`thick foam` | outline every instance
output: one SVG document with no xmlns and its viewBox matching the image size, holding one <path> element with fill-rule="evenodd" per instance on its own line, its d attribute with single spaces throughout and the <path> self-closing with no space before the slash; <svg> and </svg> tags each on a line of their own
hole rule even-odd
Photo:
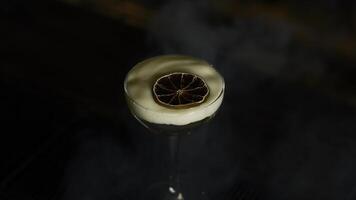
<svg viewBox="0 0 356 200">
<path fill-rule="evenodd" d="M 221 75 L 208 63 L 206 61 L 188 56 L 178 55 L 165 55 L 163 56 L 153 57 L 137 64 L 129 72 L 125 80 L 125 89 L 130 109 L 137 118 L 142 119 L 151 123 L 173 125 L 184 125 L 196 122 L 206 118 L 214 114 L 218 109 L 222 103 L 224 92 L 224 81 Z M 157 79 L 162 76 L 173 72 L 183 72 L 195 74 L 204 79 L 208 86 L 210 91 L 209 95 L 202 104 L 193 107 L 182 109 L 178 109 L 165 107 L 157 103 L 154 98 L 152 91 L 152 86 Z"/>
</svg>

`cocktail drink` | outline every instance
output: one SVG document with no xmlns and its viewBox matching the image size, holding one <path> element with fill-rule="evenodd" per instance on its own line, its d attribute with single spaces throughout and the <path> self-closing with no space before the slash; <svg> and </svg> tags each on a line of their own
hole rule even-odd
<svg viewBox="0 0 356 200">
<path fill-rule="evenodd" d="M 181 191 L 181 187 L 179 177 L 179 173 L 177 173 L 179 141 L 182 136 L 190 133 L 196 127 L 212 118 L 220 107 L 223 99 L 225 87 L 223 77 L 206 61 L 188 56 L 178 55 L 165 55 L 151 58 L 143 61 L 134 66 L 129 72 L 126 77 L 124 86 L 127 102 L 130 110 L 137 120 L 152 132 L 157 133 L 168 138 L 170 143 L 171 167 L 170 179 L 166 185 L 162 185 L 157 191 L 156 200 L 173 200 L 184 199 L 184 191 Z M 147 200 L 151 197 L 145 197 Z"/>
</svg>

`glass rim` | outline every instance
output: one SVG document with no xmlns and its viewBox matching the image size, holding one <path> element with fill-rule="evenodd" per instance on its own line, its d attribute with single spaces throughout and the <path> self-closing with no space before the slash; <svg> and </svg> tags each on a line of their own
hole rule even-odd
<svg viewBox="0 0 356 200">
<path fill-rule="evenodd" d="M 138 106 L 146 110 L 153 110 L 151 109 L 146 107 L 137 102 L 137 101 L 128 94 L 127 86 L 127 82 L 128 76 L 130 73 L 132 71 L 141 63 L 154 58 L 158 57 L 160 56 L 156 56 L 144 60 L 134 65 L 127 73 L 124 80 L 124 87 L 125 97 Z M 222 75 L 212 66 L 211 66 L 221 79 L 222 85 L 221 89 L 217 96 L 208 104 L 204 104 L 204 101 L 203 103 L 193 107 L 185 108 L 184 109 L 184 110 L 194 109 L 199 108 L 197 107 L 204 108 L 208 107 L 211 105 L 221 98 L 222 94 L 223 96 L 225 92 L 225 81 Z M 173 109 L 175 108 L 170 108 L 160 105 L 161 106 L 168 109 Z M 209 88 L 209 85 L 207 81 L 206 81 L 207 84 Z M 198 77 L 200 77 L 205 81 L 201 76 Z M 177 109 L 178 110 L 183 110 L 183 109 Z M 153 95 L 152 98 L 154 98 Z M 176 54 L 171 54 L 174 55 Z M 162 55 L 165 56 L 167 55 Z"/>
</svg>

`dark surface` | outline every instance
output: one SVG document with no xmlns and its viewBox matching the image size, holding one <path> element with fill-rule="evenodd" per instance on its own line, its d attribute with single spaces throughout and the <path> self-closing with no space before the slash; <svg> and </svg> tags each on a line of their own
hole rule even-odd
<svg viewBox="0 0 356 200">
<path fill-rule="evenodd" d="M 204 191 L 214 199 L 230 199 L 244 193 L 257 193 L 259 199 L 356 199 L 356 122 L 355 106 L 343 97 L 304 83 L 315 76 L 334 86 L 339 86 L 336 81 L 347 88 L 354 88 L 354 66 L 352 62 L 297 43 L 293 40 L 289 28 L 282 24 L 267 28 L 260 20 L 238 20 L 233 24 L 218 30 L 214 25 L 202 23 L 199 13 L 193 5 L 175 4 L 163 7 L 157 18 L 153 19 L 151 32 L 126 26 L 119 22 L 86 10 L 51 1 L 5 1 L 1 9 L 2 36 L 0 50 L 2 57 L 0 65 L 0 117 L 1 121 L 0 150 L 0 199 L 137 199 L 149 184 L 165 179 L 167 174 L 166 157 L 167 142 L 164 137 L 147 134 L 143 127 L 130 115 L 124 101 L 122 85 L 126 72 L 137 62 L 147 57 L 163 53 L 183 53 L 204 58 L 215 64 L 226 80 L 227 88 L 223 106 L 215 118 L 208 124 L 182 140 L 181 155 L 182 179 L 197 191 Z M 176 32 L 182 26 L 195 31 Z M 180 8 L 186 12 L 178 12 Z"/>
</svg>

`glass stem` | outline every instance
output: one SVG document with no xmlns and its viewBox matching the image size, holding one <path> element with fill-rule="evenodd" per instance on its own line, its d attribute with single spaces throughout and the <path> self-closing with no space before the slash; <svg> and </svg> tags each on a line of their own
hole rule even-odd
<svg viewBox="0 0 356 200">
<path fill-rule="evenodd" d="M 170 159 L 169 171 L 170 169 L 169 176 L 169 189 L 171 193 L 180 193 L 180 185 L 179 166 L 179 151 L 180 141 L 181 139 L 179 135 L 172 135 L 174 136 L 169 136 L 169 147 Z"/>
</svg>

